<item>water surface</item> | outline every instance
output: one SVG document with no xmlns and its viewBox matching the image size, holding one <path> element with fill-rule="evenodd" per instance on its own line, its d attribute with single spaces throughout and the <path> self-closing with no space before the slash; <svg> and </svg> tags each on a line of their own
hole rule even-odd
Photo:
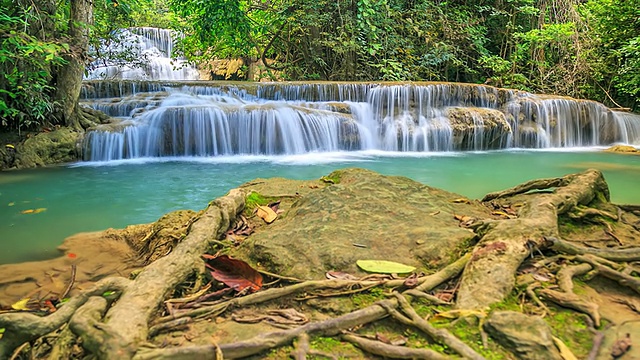
<svg viewBox="0 0 640 360">
<path fill-rule="evenodd" d="M 406 176 L 420 182 L 458 193 L 471 198 L 479 198 L 488 192 L 500 190 L 531 179 L 558 176 L 590 168 L 598 168 L 603 171 L 611 189 L 612 201 L 619 203 L 640 203 L 640 157 L 587 151 L 579 152 L 571 151 L 504 151 L 479 153 L 394 153 L 377 151 L 338 153 L 315 153 L 291 156 L 241 156 L 198 158 L 158 158 L 102 163 L 81 163 L 51 168 L 0 173 L 0 264 L 50 258 L 59 254 L 56 248 L 67 236 L 80 232 L 122 227 L 132 224 L 152 222 L 167 212 L 180 209 L 202 209 L 214 198 L 224 195 L 228 190 L 257 177 L 284 177 L 296 179 L 313 179 L 344 167 L 364 167 L 384 174 Z M 38 214 L 22 214 L 21 211 L 40 208 L 48 209 Z"/>
</svg>

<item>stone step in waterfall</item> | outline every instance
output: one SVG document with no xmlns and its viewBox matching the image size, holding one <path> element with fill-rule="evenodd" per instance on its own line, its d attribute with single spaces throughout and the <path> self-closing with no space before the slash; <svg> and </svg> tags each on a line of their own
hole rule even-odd
<svg viewBox="0 0 640 360">
<path fill-rule="evenodd" d="M 86 81 L 83 87 L 83 103 L 119 119 L 121 123 L 104 125 L 90 131 L 85 139 L 84 156 L 85 160 L 102 161 L 142 157 L 299 154 L 308 152 L 369 150 L 400 151 L 477 151 L 512 148 L 563 148 L 601 146 L 617 143 L 640 145 L 640 115 L 615 112 L 597 102 L 536 94 L 481 85 L 449 83 L 251 83 L 176 81 Z"/>
</svg>

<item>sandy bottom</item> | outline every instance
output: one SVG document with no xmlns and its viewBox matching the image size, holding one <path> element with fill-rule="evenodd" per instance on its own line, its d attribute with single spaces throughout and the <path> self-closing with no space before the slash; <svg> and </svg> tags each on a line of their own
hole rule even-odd
<svg viewBox="0 0 640 360">
<path fill-rule="evenodd" d="M 110 235 L 110 230 L 105 231 L 80 233 L 67 238 L 59 248 L 64 254 L 57 258 L 49 260 L 14 264 L 0 265 L 0 306 L 7 307 L 19 300 L 28 297 L 34 302 L 60 297 L 69 285 L 72 272 L 72 264 L 76 267 L 75 279 L 69 295 L 86 288 L 91 284 L 103 278 L 114 275 L 128 277 L 136 267 L 133 261 L 134 251 L 123 240 L 116 240 Z"/>
</svg>

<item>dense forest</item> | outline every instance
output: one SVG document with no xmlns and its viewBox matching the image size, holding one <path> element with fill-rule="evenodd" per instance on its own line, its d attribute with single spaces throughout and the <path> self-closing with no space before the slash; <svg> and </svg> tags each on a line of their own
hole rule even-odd
<svg viewBox="0 0 640 360">
<path fill-rule="evenodd" d="M 82 111 L 76 106 L 83 69 L 96 55 L 99 45 L 118 41 L 117 29 L 136 26 L 150 26 L 176 29 L 180 42 L 175 54 L 201 64 L 216 58 L 242 58 L 250 62 L 261 61 L 276 78 L 288 80 L 384 80 L 393 81 L 416 80 L 468 82 L 597 100 L 610 106 L 637 109 L 640 105 L 640 0 L 442 0 L 426 1 L 404 0 L 122 0 L 72 1 L 46 0 L 0 0 L 0 109 L 1 127 L 6 130 L 19 130 L 58 124 L 84 128 Z"/>
</svg>

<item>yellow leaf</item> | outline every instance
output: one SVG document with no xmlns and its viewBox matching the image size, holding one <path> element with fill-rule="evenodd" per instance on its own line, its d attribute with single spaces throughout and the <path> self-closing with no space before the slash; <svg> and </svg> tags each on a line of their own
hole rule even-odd
<svg viewBox="0 0 640 360">
<path fill-rule="evenodd" d="M 450 202 L 457 203 L 462 203 L 469 204 L 472 202 L 468 199 L 464 198 L 458 198 L 453 200 Z"/>
<path fill-rule="evenodd" d="M 47 210 L 46 208 L 39 208 L 37 209 L 36 209 L 32 212 L 35 214 L 43 212 Z"/>
<path fill-rule="evenodd" d="M 356 264 L 363 270 L 369 272 L 373 273 L 394 274 L 402 274 L 409 273 L 415 270 L 415 267 L 395 262 L 382 260 L 357 260 Z"/>
<path fill-rule="evenodd" d="M 554 343 L 560 352 L 561 357 L 565 360 L 578 360 L 575 356 L 571 351 L 559 338 L 555 337 L 553 337 L 553 339 Z"/>
<path fill-rule="evenodd" d="M 34 213 L 34 210 L 32 209 L 29 209 L 21 211 L 22 214 L 29 214 Z"/>
<path fill-rule="evenodd" d="M 258 205 L 257 208 L 257 216 L 261 218 L 268 224 L 272 223 L 277 217 L 277 214 L 270 208 L 271 207 Z"/>
<path fill-rule="evenodd" d="M 28 298 L 24 298 L 15 303 L 11 305 L 11 308 L 15 310 L 20 310 L 24 311 L 29 310 L 27 306 L 27 305 L 30 300 L 30 298 L 26 297 Z"/>
<path fill-rule="evenodd" d="M 12 202 L 8 203 L 8 206 L 14 206 L 15 204 L 15 202 Z"/>
</svg>

